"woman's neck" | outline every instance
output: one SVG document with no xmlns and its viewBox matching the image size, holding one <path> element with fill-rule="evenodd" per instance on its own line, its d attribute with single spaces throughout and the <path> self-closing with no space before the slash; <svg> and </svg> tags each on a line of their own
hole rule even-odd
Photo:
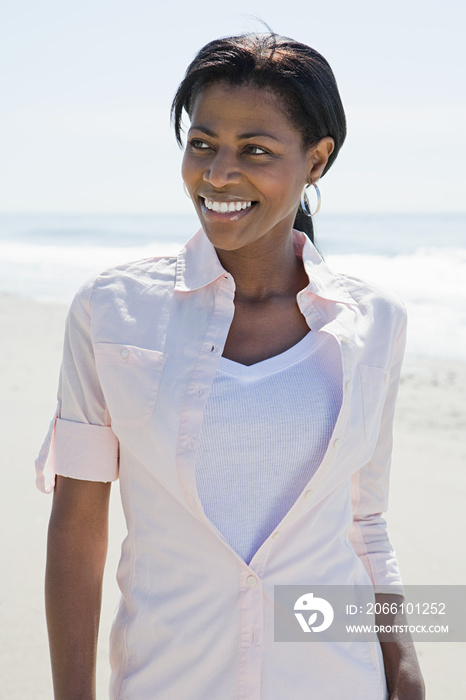
<svg viewBox="0 0 466 700">
<path fill-rule="evenodd" d="M 236 298 L 246 302 L 255 303 L 276 297 L 284 297 L 296 294 L 307 285 L 308 279 L 301 260 L 296 256 L 291 235 L 284 241 L 280 241 L 263 245 L 259 240 L 253 245 L 231 251 L 217 250 L 217 254 L 222 265 L 234 278 L 236 289 Z"/>
</svg>

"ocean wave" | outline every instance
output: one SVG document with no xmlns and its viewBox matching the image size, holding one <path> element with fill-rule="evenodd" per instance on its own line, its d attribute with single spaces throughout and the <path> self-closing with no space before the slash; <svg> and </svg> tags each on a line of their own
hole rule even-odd
<svg viewBox="0 0 466 700">
<path fill-rule="evenodd" d="M 420 248 L 412 254 L 392 256 L 362 255 L 339 255 L 329 256 L 327 261 L 333 269 L 376 282 L 377 284 L 394 292 L 404 301 L 408 311 L 408 331 L 407 354 L 414 356 L 466 360 L 466 286 L 464 282 L 466 278 L 466 248 Z"/>
<path fill-rule="evenodd" d="M 409 325 L 407 353 L 412 356 L 466 359 L 466 248 L 420 248 L 411 254 L 399 255 L 364 255 L 360 254 L 328 255 L 327 262 L 334 270 L 370 280 L 398 294 L 407 306 L 409 317 Z M 184 240 L 159 241 L 131 247 L 39 245 L 7 242 L 0 242 L 0 292 L 18 295 L 40 301 L 69 303 L 76 290 L 85 279 L 105 269 L 131 260 L 162 255 L 174 255 L 180 250 Z"/>
</svg>

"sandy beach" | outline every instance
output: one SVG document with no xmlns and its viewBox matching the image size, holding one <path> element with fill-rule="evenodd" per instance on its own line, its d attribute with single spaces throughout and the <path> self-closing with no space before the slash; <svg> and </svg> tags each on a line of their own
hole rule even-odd
<svg viewBox="0 0 466 700">
<path fill-rule="evenodd" d="M 4 447 L 4 486 L 1 492 L 1 557 L 3 572 L 0 587 L 0 685 L 3 697 L 13 700 L 49 700 L 53 697 L 43 601 L 43 587 L 47 525 L 52 499 L 39 493 L 35 488 L 33 463 L 54 410 L 66 306 L 36 303 L 9 296 L 0 296 L 0 407 L 2 443 Z M 405 362 L 397 407 L 390 502 L 387 518 L 405 584 L 466 584 L 466 561 L 463 542 L 466 531 L 466 363 L 408 358 Z M 464 673 L 465 643 L 419 643 L 417 646 L 430 700 L 456 700 L 466 696 L 466 677 Z M 118 592 L 114 576 L 124 529 L 116 485 L 112 494 L 110 547 L 105 582 L 98 668 L 98 698 L 106 698 L 109 673 L 107 640 Z"/>
</svg>

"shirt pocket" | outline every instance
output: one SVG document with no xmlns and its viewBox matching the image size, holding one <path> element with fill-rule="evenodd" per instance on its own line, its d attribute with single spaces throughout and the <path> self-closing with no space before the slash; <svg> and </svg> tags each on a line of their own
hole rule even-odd
<svg viewBox="0 0 466 700">
<path fill-rule="evenodd" d="M 366 440 L 369 445 L 375 444 L 380 428 L 381 420 L 389 383 L 389 372 L 382 368 L 359 364 L 359 373 L 361 384 L 364 423 L 364 427 Z"/>
<path fill-rule="evenodd" d="M 167 356 L 159 351 L 141 348 L 131 345 L 108 343 L 95 343 L 94 348 L 96 364 L 103 392 L 112 423 L 135 427 L 141 426 L 148 422 L 153 412 L 161 376 Z"/>
</svg>

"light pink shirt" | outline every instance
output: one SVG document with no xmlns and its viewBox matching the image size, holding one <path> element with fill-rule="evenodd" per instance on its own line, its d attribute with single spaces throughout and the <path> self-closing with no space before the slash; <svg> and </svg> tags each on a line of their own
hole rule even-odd
<svg viewBox="0 0 466 700">
<path fill-rule="evenodd" d="M 386 689 L 379 643 L 274 643 L 273 614 L 274 584 L 373 584 L 376 592 L 402 593 L 399 573 L 382 514 L 387 507 L 393 416 L 405 340 L 406 314 L 398 299 L 356 278 L 333 274 L 303 233 L 294 232 L 296 253 L 302 256 L 310 284 L 296 296 L 299 307 L 312 331 L 333 334 L 340 346 L 343 375 L 343 402 L 324 460 L 290 510 L 246 565 L 205 516 L 197 493 L 194 465 L 204 406 L 234 313 L 234 279 L 222 268 L 214 248 L 200 230 L 176 257 L 151 258 L 106 271 L 86 284 L 74 299 L 68 317 L 58 399 L 58 409 L 36 463 L 38 488 L 52 491 L 54 473 L 78 479 L 109 481 L 119 477 L 128 535 L 123 544 L 118 579 L 122 594 L 111 637 L 112 700 L 283 700 L 292 696 L 294 700 L 386 700 Z M 48 468 L 52 475 L 47 485 L 44 470 L 50 449 Z"/>
</svg>

